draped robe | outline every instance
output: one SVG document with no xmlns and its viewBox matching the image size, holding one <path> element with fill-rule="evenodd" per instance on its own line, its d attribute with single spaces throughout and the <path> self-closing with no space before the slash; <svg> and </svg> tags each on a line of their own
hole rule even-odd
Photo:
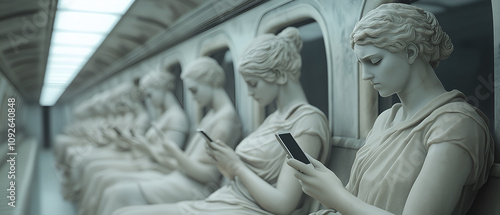
<svg viewBox="0 0 500 215">
<path fill-rule="evenodd" d="M 302 104 L 291 108 L 285 115 L 280 115 L 276 112 L 269 115 L 261 125 L 252 133 L 243 140 L 239 144 L 235 151 L 246 166 L 271 185 L 276 186 L 280 171 L 285 163 L 285 152 L 277 141 L 274 135 L 279 131 L 289 131 L 294 137 L 298 137 L 302 135 L 309 135 L 318 137 L 321 141 L 320 160 L 325 160 L 330 148 L 328 123 L 324 114 L 318 109 L 308 104 Z M 160 205 L 127 207 L 117 211 L 113 214 L 127 213 L 129 211 L 136 211 L 142 214 L 170 214 L 181 211 L 182 214 L 273 214 L 261 208 L 246 188 L 241 182 L 237 176 L 236 178 L 213 193 L 204 200 L 196 201 L 185 201 L 174 204 L 164 204 Z M 290 207 L 298 208 L 303 205 L 291 205 Z"/>
<path fill-rule="evenodd" d="M 392 123 L 396 114 L 403 107 L 399 102 L 378 117 L 372 129 L 366 139 L 365 145 L 358 150 L 346 189 L 365 202 L 395 214 L 402 214 L 407 199 L 411 189 L 421 170 L 429 148 L 432 144 L 447 143 L 454 144 L 464 149 L 472 161 L 473 165 L 465 184 L 462 189 L 459 200 L 452 214 L 465 214 L 470 207 L 479 188 L 486 182 L 489 169 L 493 162 L 493 141 L 487 126 L 488 120 L 481 112 L 467 103 L 463 94 L 457 90 L 453 90 L 440 95 L 427 104 L 409 119 L 398 123 Z M 329 214 L 329 211 L 321 211 L 315 214 Z"/>
</svg>

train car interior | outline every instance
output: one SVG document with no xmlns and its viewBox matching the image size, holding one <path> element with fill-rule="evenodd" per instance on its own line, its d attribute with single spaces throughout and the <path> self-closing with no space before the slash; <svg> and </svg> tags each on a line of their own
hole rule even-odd
<svg viewBox="0 0 500 215">
<path fill-rule="evenodd" d="M 173 93 L 187 117 L 186 143 L 199 135 L 197 128 L 210 110 L 210 106 L 201 107 L 185 84 L 183 75 L 191 63 L 202 57 L 213 59 L 224 71 L 225 80 L 222 87 L 233 104 L 241 123 L 241 135 L 237 144 L 257 129 L 278 108 L 274 102 L 263 107 L 250 96 L 247 84 L 239 69 L 247 45 L 256 37 L 265 34 L 278 34 L 288 27 L 296 27 L 302 40 L 300 77 L 299 82 L 309 103 L 319 109 L 328 119 L 330 148 L 324 165 L 336 175 L 344 185 L 348 184 L 358 150 L 364 146 L 377 117 L 400 101 L 397 94 L 383 98 L 369 81 L 363 80 L 363 67 L 350 46 L 350 35 L 357 22 L 368 13 L 380 5 L 388 3 L 402 3 L 419 7 L 434 14 L 442 28 L 450 37 L 454 47 L 453 53 L 434 70 L 446 91 L 459 90 L 464 94 L 468 103 L 482 112 L 488 119 L 488 129 L 493 139 L 494 157 L 486 183 L 480 188 L 467 214 L 500 214 L 500 94 L 500 1 L 492 0 L 218 0 L 0 0 L 0 188 L 0 214 L 65 215 L 82 214 L 78 197 L 71 199 L 66 189 L 83 157 L 100 150 L 102 140 L 117 138 L 124 131 L 135 138 L 134 130 L 141 122 L 135 108 L 140 106 L 148 120 L 141 128 L 147 138 L 154 138 L 147 131 L 161 115 L 162 107 L 167 108 L 149 90 L 155 87 L 142 84 L 149 78 Z M 304 214 L 328 208 L 312 197 L 305 197 L 310 204 Z M 172 76 L 174 88 L 162 84 L 161 74 L 168 73 Z M 112 127 L 120 130 L 110 136 L 103 131 Z M 222 185 L 231 184 L 233 179 L 224 178 Z M 179 149 L 187 151 L 189 146 L 184 145 Z"/>
</svg>

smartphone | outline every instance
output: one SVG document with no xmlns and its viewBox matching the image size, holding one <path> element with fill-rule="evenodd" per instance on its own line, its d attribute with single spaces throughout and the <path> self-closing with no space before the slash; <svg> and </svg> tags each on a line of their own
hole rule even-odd
<svg viewBox="0 0 500 215">
<path fill-rule="evenodd" d="M 114 131 L 118 134 L 116 135 L 122 136 L 121 132 L 117 129 L 119 128 L 114 127 L 111 129 L 116 130 Z"/>
<path fill-rule="evenodd" d="M 135 136 L 133 129 L 131 127 L 130 132 L 132 136 L 132 137 L 136 137 Z"/>
<path fill-rule="evenodd" d="M 288 156 L 295 159 L 300 161 L 306 164 L 309 164 L 310 162 L 303 151 L 302 150 L 293 137 L 289 132 L 277 132 L 275 135 L 278 141 L 286 152 L 287 152 Z"/>
<path fill-rule="evenodd" d="M 197 131 L 201 133 L 208 142 L 213 142 L 212 138 L 209 137 L 203 129 L 197 129 Z"/>
</svg>

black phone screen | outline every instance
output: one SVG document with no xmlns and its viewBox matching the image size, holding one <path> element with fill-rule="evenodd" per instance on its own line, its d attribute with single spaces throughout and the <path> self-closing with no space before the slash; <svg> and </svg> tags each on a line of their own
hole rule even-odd
<svg viewBox="0 0 500 215">
<path fill-rule="evenodd" d="M 278 134 L 279 138 L 281 139 L 283 144 L 287 146 L 286 147 L 290 153 L 293 158 L 298 160 L 306 164 L 309 164 L 310 162 L 300 147 L 290 133 L 281 133 L 283 134 Z"/>
<path fill-rule="evenodd" d="M 113 127 L 113 130 L 116 130 L 114 131 L 118 134 L 116 135 L 122 136 L 121 132 L 115 127 Z"/>
<path fill-rule="evenodd" d="M 213 142 L 213 140 L 203 131 L 205 130 L 200 129 L 196 130 L 201 133 L 205 138 L 208 142 Z"/>
</svg>

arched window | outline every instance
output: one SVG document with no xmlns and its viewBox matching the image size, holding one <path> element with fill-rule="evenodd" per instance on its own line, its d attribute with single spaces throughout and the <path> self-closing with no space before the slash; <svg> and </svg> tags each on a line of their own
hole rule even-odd
<svg viewBox="0 0 500 215">
<path fill-rule="evenodd" d="M 303 47 L 301 51 L 302 64 L 300 81 L 309 103 L 320 109 L 328 117 L 329 113 L 328 108 L 329 101 L 328 94 L 328 85 L 327 62 L 326 53 L 323 35 L 319 25 L 314 19 L 309 19 L 290 25 L 297 28 L 299 31 L 303 41 Z M 274 104 L 272 104 L 265 108 L 266 116 L 273 112 L 276 108 Z M 274 33 L 277 34 L 287 27 L 285 27 Z"/>
<path fill-rule="evenodd" d="M 226 48 L 219 49 L 209 53 L 208 56 L 214 59 L 220 64 L 223 69 L 225 73 L 226 79 L 224 86 L 224 88 L 234 105 L 235 103 L 235 82 L 234 71 L 233 60 L 231 52 L 229 48 L 225 47 Z"/>
<path fill-rule="evenodd" d="M 175 87 L 173 91 L 181 106 L 184 107 L 184 99 L 183 82 L 180 77 L 181 75 L 182 69 L 180 63 L 176 63 L 167 67 L 167 71 L 168 71 L 175 75 L 176 80 L 175 85 Z"/>
</svg>

